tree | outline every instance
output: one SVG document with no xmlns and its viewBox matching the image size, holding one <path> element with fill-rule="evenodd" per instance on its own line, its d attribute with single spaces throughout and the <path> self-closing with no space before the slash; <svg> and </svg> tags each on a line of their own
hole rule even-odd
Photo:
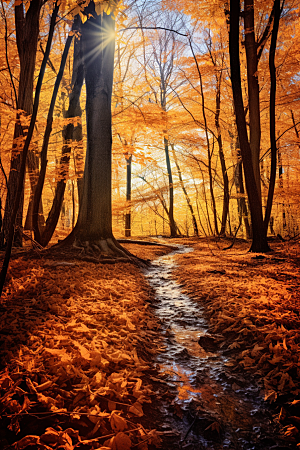
<svg viewBox="0 0 300 450">
<path fill-rule="evenodd" d="M 33 96 L 34 74 L 39 33 L 39 26 L 40 12 L 42 4 L 42 0 L 32 0 L 26 13 L 23 1 L 15 3 L 15 15 L 16 39 L 20 65 L 18 93 L 16 99 L 16 108 L 24 112 L 17 114 L 17 120 L 15 125 L 13 149 L 11 159 L 11 164 L 8 181 L 5 209 L 1 239 L 2 246 L 7 240 L 11 223 L 11 219 L 14 202 L 17 194 L 19 173 L 21 165 L 21 152 L 27 130 L 22 124 L 22 115 L 26 116 L 32 114 L 33 104 Z M 22 193 L 16 218 L 16 230 L 14 238 L 14 244 L 18 246 L 22 246 L 22 231 L 23 203 L 24 193 Z"/>
<path fill-rule="evenodd" d="M 111 117 L 111 106 L 114 66 L 115 36 L 115 22 L 112 12 L 108 11 L 97 14 L 93 0 L 86 8 L 84 13 L 87 18 L 81 26 L 85 72 L 86 90 L 87 142 L 87 148 L 83 184 L 82 200 L 76 225 L 73 231 L 64 241 L 63 246 L 72 243 L 77 247 L 83 247 L 86 252 L 101 253 L 109 257 L 130 258 L 129 253 L 118 244 L 113 235 L 112 227 L 111 182 L 112 140 Z"/>
<path fill-rule="evenodd" d="M 264 225 L 262 209 L 262 203 L 260 191 L 255 173 L 255 168 L 253 164 L 253 155 L 247 133 L 241 84 L 239 47 L 239 30 L 240 8 L 240 2 L 235 0 L 230 0 L 230 18 L 229 45 L 231 77 L 235 114 L 241 152 L 244 170 L 246 186 L 248 196 L 251 215 L 252 227 L 252 242 L 250 251 L 257 252 L 265 252 L 270 250 L 267 240 L 267 233 Z M 253 69 L 251 64 L 251 77 L 257 78 L 256 73 L 252 73 Z M 253 33 L 250 29 L 248 33 Z M 256 81 L 251 83 L 256 85 Z M 253 65 L 256 66 L 255 60 Z M 252 25 L 248 24 L 249 28 Z M 259 110 L 256 112 L 259 114 Z"/>
<path fill-rule="evenodd" d="M 69 49 L 72 41 L 74 30 L 72 30 L 67 39 L 63 54 L 59 71 L 56 80 L 48 113 L 47 124 L 45 132 L 41 154 L 41 168 L 35 192 L 33 204 L 33 224 L 35 240 L 45 247 L 49 242 L 55 230 L 59 217 L 62 205 L 65 190 L 67 174 L 69 169 L 69 164 L 71 149 L 71 142 L 73 138 L 81 139 L 81 127 L 78 125 L 76 131 L 73 123 L 69 123 L 63 130 L 64 142 L 60 163 L 59 174 L 59 179 L 55 189 L 55 193 L 51 208 L 43 231 L 40 230 L 38 218 L 38 207 L 41 197 L 46 174 L 47 160 L 47 151 L 53 120 L 53 113 L 59 86 L 62 78 Z M 81 115 L 80 100 L 80 95 L 83 83 L 83 69 L 81 43 L 80 39 L 75 39 L 74 48 L 72 86 L 71 92 L 69 96 L 69 107 L 65 117 L 69 118 L 73 118 Z M 73 28 L 78 29 L 80 20 L 77 15 Z"/>
</svg>

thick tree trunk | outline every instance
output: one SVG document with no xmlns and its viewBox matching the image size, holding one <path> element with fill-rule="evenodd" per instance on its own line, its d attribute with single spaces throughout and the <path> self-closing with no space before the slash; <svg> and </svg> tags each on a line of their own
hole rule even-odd
<svg viewBox="0 0 300 450">
<path fill-rule="evenodd" d="M 236 120 L 243 164 L 245 176 L 246 187 L 248 196 L 251 215 L 252 227 L 252 243 L 250 251 L 257 252 L 265 252 L 270 250 L 267 240 L 266 231 L 264 225 L 262 211 L 262 205 L 260 193 L 257 185 L 252 162 L 252 153 L 248 139 L 245 119 L 241 85 L 239 49 L 239 30 L 240 2 L 236 0 L 230 0 L 230 20 L 229 43 L 231 78 L 235 111 Z"/>
<path fill-rule="evenodd" d="M 126 160 L 126 199 L 127 207 L 125 217 L 125 236 L 130 238 L 131 234 L 131 208 L 130 204 L 131 200 L 131 177 L 132 155 L 128 155 L 128 152 L 126 156 L 125 154 Z"/>
<path fill-rule="evenodd" d="M 27 11 L 26 16 L 24 14 L 24 6 L 23 2 L 15 7 L 15 20 L 17 45 L 20 62 L 20 67 L 17 108 L 24 111 L 26 115 L 32 114 L 33 100 L 33 86 L 37 47 L 39 32 L 39 17 L 42 0 L 32 0 Z M 1 241 L 2 246 L 7 240 L 11 222 L 11 217 L 15 199 L 17 194 L 19 174 L 21 165 L 22 151 L 27 130 L 22 127 L 20 116 L 15 126 L 13 147 L 12 151 L 10 171 L 8 181 L 8 192 L 6 200 Z M 22 193 L 15 223 L 15 230 L 14 243 L 17 247 L 22 245 L 22 225 L 23 213 L 24 193 Z"/>
<path fill-rule="evenodd" d="M 250 144 L 252 159 L 253 170 L 256 184 L 259 195 L 261 195 L 260 168 L 259 162 L 261 134 L 260 113 L 259 94 L 258 71 L 258 67 L 257 46 L 255 38 L 254 21 L 254 0 L 245 0 L 244 5 L 244 16 L 245 38 L 245 44 L 247 67 L 248 100 L 249 104 L 250 132 Z"/>
<path fill-rule="evenodd" d="M 7 246 L 1 271 L 0 276 L 0 296 L 1 296 L 9 264 L 14 235 L 15 223 L 22 194 L 26 168 L 26 160 L 36 121 L 42 84 L 47 62 L 50 52 L 55 25 L 59 7 L 58 3 L 56 1 L 51 18 L 47 43 L 44 57 L 41 66 L 35 92 L 35 96 L 31 118 L 26 138 L 23 149 L 16 194 L 14 205 L 11 217 L 11 221 L 7 241 Z"/>
<path fill-rule="evenodd" d="M 104 13 L 103 16 L 90 17 L 82 26 L 82 37 L 86 85 L 87 147 L 84 175 L 82 202 L 76 227 L 76 237 L 81 241 L 94 241 L 112 238 L 111 181 L 111 148 L 112 144 L 111 123 L 111 102 L 114 66 L 114 21 L 112 17 Z M 87 11 L 95 15 L 93 10 L 94 4 L 90 3 Z M 100 31 L 95 33 L 95 29 Z"/>
<path fill-rule="evenodd" d="M 112 232 L 111 171 L 112 154 L 111 105 L 114 65 L 114 57 L 115 41 L 114 36 L 115 22 L 112 15 L 105 15 L 97 16 L 93 0 L 85 9 L 85 14 L 89 16 L 81 28 L 81 36 L 83 47 L 83 55 L 85 71 L 86 91 L 87 148 L 84 172 L 82 198 L 77 223 L 70 235 L 59 245 L 63 247 L 73 244 L 73 248 L 80 249 L 86 253 L 85 259 L 96 262 L 111 262 L 116 260 L 129 260 L 134 262 L 137 258 L 135 258 L 115 240 Z"/>
</svg>

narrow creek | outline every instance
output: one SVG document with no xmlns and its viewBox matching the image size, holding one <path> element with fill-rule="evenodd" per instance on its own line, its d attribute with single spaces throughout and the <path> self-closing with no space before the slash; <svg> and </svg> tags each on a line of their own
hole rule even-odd
<svg viewBox="0 0 300 450">
<path fill-rule="evenodd" d="M 204 307 L 184 294 L 181 287 L 174 279 L 172 273 L 176 266 L 175 255 L 194 251 L 191 247 L 179 246 L 173 252 L 156 259 L 145 273 L 150 285 L 155 291 L 154 309 L 161 323 L 165 348 L 157 357 L 156 361 L 164 384 L 175 395 L 172 404 L 167 400 L 163 402 L 162 411 L 164 422 L 162 427 L 170 437 L 165 450 L 185 449 L 190 450 L 208 449 L 212 450 L 231 449 L 247 450 L 278 449 L 292 448 L 281 440 L 275 425 L 261 397 L 259 387 L 250 383 L 240 374 L 233 374 L 226 365 L 227 359 L 222 351 L 206 352 L 198 343 L 199 337 L 206 334 L 208 326 L 203 313 Z"/>
</svg>

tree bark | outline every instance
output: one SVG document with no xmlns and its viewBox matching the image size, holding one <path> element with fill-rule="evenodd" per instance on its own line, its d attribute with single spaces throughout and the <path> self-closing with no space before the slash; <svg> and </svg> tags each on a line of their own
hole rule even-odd
<svg viewBox="0 0 300 450">
<path fill-rule="evenodd" d="M 229 207 L 229 183 L 226 165 L 223 147 L 222 137 L 220 123 L 219 119 L 220 117 L 221 92 L 221 80 L 222 75 L 220 73 L 219 77 L 216 76 L 217 81 L 216 100 L 216 105 L 215 124 L 217 131 L 217 140 L 223 180 L 223 204 L 221 224 L 221 228 L 219 232 L 220 236 L 225 235 L 226 229 L 226 224 Z"/>
<path fill-rule="evenodd" d="M 266 233 L 267 231 L 271 213 L 274 193 L 276 177 L 277 149 L 276 142 L 276 116 L 275 112 L 276 102 L 276 78 L 275 55 L 278 31 L 281 12 L 280 0 L 274 0 L 274 18 L 272 34 L 269 55 L 270 87 L 270 103 L 269 107 L 270 121 L 270 133 L 271 155 L 271 163 L 270 178 L 264 222 Z"/>
<path fill-rule="evenodd" d="M 210 150 L 210 143 L 209 139 L 207 121 L 205 109 L 205 101 L 203 87 L 202 79 L 202 75 L 200 69 L 193 47 L 192 42 L 190 37 L 189 39 L 189 44 L 196 66 L 199 78 L 200 91 L 201 95 L 202 105 L 202 114 L 204 122 L 204 130 L 207 144 L 208 164 L 209 179 L 210 189 L 211 201 L 213 213 L 215 233 L 218 235 L 219 234 L 218 227 L 218 223 L 215 198 L 213 187 L 213 183 L 212 168 L 211 164 L 213 151 Z"/>
<path fill-rule="evenodd" d="M 131 208 L 130 204 L 131 200 L 131 173 L 132 159 L 132 155 L 128 155 L 128 153 L 125 155 L 126 159 L 126 199 L 127 207 L 125 217 L 125 236 L 130 238 L 131 234 Z"/>
<path fill-rule="evenodd" d="M 233 95 L 235 112 L 237 126 L 245 177 L 246 187 L 248 196 L 251 215 L 252 229 L 252 243 L 250 251 L 257 252 L 265 252 L 270 250 L 267 240 L 266 232 L 263 221 L 261 196 L 255 178 L 250 145 L 248 139 L 244 111 L 241 84 L 239 48 L 239 28 L 240 2 L 236 0 L 230 0 L 230 19 L 229 42 L 231 77 Z"/>
<path fill-rule="evenodd" d="M 169 149 L 169 143 L 168 139 L 164 136 L 164 145 L 166 161 L 167 171 L 168 175 L 169 191 L 169 210 L 168 214 L 170 231 L 170 236 L 172 237 L 176 237 L 177 235 L 177 227 L 174 218 L 174 195 L 173 178 L 170 160 Z"/>
<path fill-rule="evenodd" d="M 246 239 L 250 239 L 252 235 L 251 228 L 250 223 L 249 225 L 248 213 L 245 195 L 244 183 L 243 179 L 242 162 L 240 159 L 237 164 L 236 171 L 236 187 L 237 193 L 241 195 L 238 199 L 239 212 L 244 222 L 244 224 L 246 231 Z"/>
<path fill-rule="evenodd" d="M 45 246 L 50 242 L 58 222 L 63 200 L 69 168 L 69 164 L 73 140 L 82 140 L 82 128 L 81 124 L 74 125 L 73 123 L 69 123 L 63 130 L 63 136 L 64 144 L 62 150 L 62 154 L 59 165 L 58 176 L 59 178 L 56 185 L 54 198 L 51 209 L 49 213 L 44 231 L 40 237 L 40 244 Z M 66 118 L 70 118 L 81 117 L 80 96 L 84 78 L 84 72 L 82 59 L 81 40 L 76 39 L 74 45 L 73 73 L 72 76 L 72 90 L 69 97 L 69 105 L 68 110 L 65 115 Z"/>
<path fill-rule="evenodd" d="M 24 111 L 25 116 L 32 114 L 33 102 L 33 91 L 34 75 L 37 47 L 39 32 L 39 18 L 42 0 L 31 0 L 27 13 L 24 16 L 24 6 L 23 2 L 15 7 L 15 15 L 16 37 L 18 51 L 20 63 L 20 68 L 18 94 L 17 108 Z M 18 188 L 18 182 L 22 156 L 21 154 L 24 142 L 24 137 L 27 131 L 21 124 L 21 118 L 18 114 L 14 131 L 13 146 L 12 150 L 11 163 L 7 189 L 8 194 L 6 199 L 1 240 L 2 245 L 6 242 L 8 237 L 11 221 L 12 212 Z M 17 246 L 22 246 L 22 226 L 23 212 L 24 192 L 21 192 L 19 206 L 16 217 L 14 243 Z"/>
<path fill-rule="evenodd" d="M 19 174 L 18 183 L 14 205 L 11 217 L 11 221 L 7 241 L 7 245 L 2 268 L 0 275 L 0 296 L 1 296 L 9 264 L 14 235 L 15 223 L 23 190 L 23 185 L 25 176 L 26 164 L 26 160 L 30 143 L 32 137 L 37 115 L 42 84 L 43 79 L 47 62 L 50 52 L 55 25 L 59 7 L 56 1 L 51 18 L 47 44 L 36 87 L 35 96 L 30 124 L 23 149 L 20 169 Z"/>
<path fill-rule="evenodd" d="M 32 219 L 33 207 L 33 202 L 36 185 L 39 177 L 39 157 L 35 153 L 35 152 L 29 149 L 28 153 L 27 162 L 27 166 L 30 183 L 31 190 L 29 202 L 24 226 L 24 230 L 32 231 L 33 229 Z M 38 224 L 40 229 L 43 230 L 45 225 L 45 219 L 44 221 L 42 198 L 39 205 L 39 222 Z"/>
<path fill-rule="evenodd" d="M 173 144 L 171 144 L 172 152 L 174 161 L 176 166 L 180 184 L 186 199 L 187 204 L 191 214 L 192 218 L 193 227 L 195 236 L 198 236 L 199 234 L 197 222 L 194 212 L 193 206 L 184 184 L 180 167 L 178 161 Z"/>
<path fill-rule="evenodd" d="M 260 113 L 259 94 L 258 71 L 258 67 L 257 46 L 255 38 L 254 21 L 254 0 L 245 0 L 244 5 L 244 17 L 245 39 L 245 44 L 247 67 L 248 100 L 249 104 L 250 132 L 250 146 L 251 150 L 253 171 L 258 192 L 261 196 L 260 168 L 259 161 L 260 150 L 261 132 Z"/>
<path fill-rule="evenodd" d="M 52 129 L 53 117 L 54 109 L 58 92 L 58 91 L 63 74 L 70 46 L 73 38 L 73 34 L 70 34 L 67 39 L 62 57 L 59 71 L 56 80 L 54 87 L 50 105 L 47 117 L 47 121 L 46 126 L 41 153 L 41 165 L 39 177 L 36 185 L 33 203 L 33 209 L 32 218 L 35 240 L 42 245 L 41 237 L 41 233 L 39 227 L 38 221 L 39 215 L 39 206 L 42 194 L 46 172 L 47 162 L 47 154 L 49 141 Z M 46 233 L 46 228 L 43 232 Z M 47 229 L 47 222 L 46 227 Z"/>
</svg>

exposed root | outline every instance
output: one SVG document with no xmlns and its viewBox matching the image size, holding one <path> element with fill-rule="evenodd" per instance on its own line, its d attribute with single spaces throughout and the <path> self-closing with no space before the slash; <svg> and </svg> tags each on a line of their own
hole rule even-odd
<svg viewBox="0 0 300 450">
<path fill-rule="evenodd" d="M 113 238 L 102 239 L 91 241 L 81 241 L 73 236 L 73 239 L 68 238 L 44 252 L 49 255 L 57 256 L 57 253 L 61 253 L 64 259 L 68 258 L 71 259 L 77 259 L 98 264 L 114 264 L 120 262 L 129 262 L 140 267 L 144 267 L 149 265 L 148 262 L 133 255 Z"/>
</svg>

